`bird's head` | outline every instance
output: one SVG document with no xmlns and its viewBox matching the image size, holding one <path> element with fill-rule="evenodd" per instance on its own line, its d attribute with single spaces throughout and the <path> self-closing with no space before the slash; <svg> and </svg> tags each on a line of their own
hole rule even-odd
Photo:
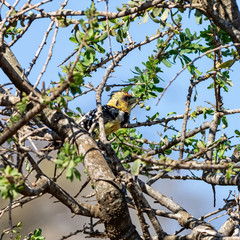
<svg viewBox="0 0 240 240">
<path fill-rule="evenodd" d="M 130 112 L 133 106 L 139 99 L 138 97 L 135 97 L 131 95 L 130 94 L 123 91 L 119 91 L 117 92 L 113 92 L 111 95 L 110 99 L 107 104 L 109 106 L 111 106 L 119 109 L 125 112 L 131 113 Z"/>
</svg>

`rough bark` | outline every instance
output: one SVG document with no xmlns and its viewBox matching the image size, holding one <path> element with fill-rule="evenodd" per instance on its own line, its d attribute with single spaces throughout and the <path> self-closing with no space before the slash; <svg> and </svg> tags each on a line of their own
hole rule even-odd
<svg viewBox="0 0 240 240">
<path fill-rule="evenodd" d="M 202 8 L 198 9 L 201 10 L 208 18 L 213 20 L 213 21 L 216 25 L 227 33 L 228 33 L 234 43 L 239 44 L 240 44 L 240 14 L 238 6 L 236 0 L 219 0 L 215 1 L 209 0 L 200 0 L 200 1 L 202 5 Z M 236 49 L 240 55 L 240 45 L 236 45 Z"/>
<path fill-rule="evenodd" d="M 105 225 L 108 236 L 111 239 L 141 239 L 132 223 L 124 196 L 121 190 L 121 185 L 115 181 L 115 177 L 113 174 L 104 157 L 100 151 L 95 141 L 91 138 L 87 132 L 82 129 L 70 118 L 65 115 L 62 112 L 46 108 L 42 112 L 42 121 L 51 129 L 55 131 L 58 135 L 62 137 L 63 141 L 67 141 L 71 143 L 75 143 L 78 149 L 80 155 L 84 155 L 84 164 L 92 181 L 93 181 L 96 192 L 96 197 L 100 206 L 99 207 L 100 212 L 99 214 L 101 219 Z M 4 43 L 0 48 L 0 66 L 3 71 L 17 88 L 18 90 L 29 94 L 31 93 L 36 96 L 41 96 L 39 92 L 33 88 L 24 76 L 24 72 L 11 50 Z"/>
</svg>

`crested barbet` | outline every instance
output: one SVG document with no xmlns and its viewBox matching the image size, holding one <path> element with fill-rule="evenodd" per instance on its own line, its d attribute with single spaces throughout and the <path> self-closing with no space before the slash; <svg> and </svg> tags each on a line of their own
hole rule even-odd
<svg viewBox="0 0 240 240">
<path fill-rule="evenodd" d="M 105 131 L 105 132 L 107 136 L 121 128 L 125 126 L 129 121 L 130 116 L 130 112 L 133 106 L 138 100 L 139 98 L 135 97 L 123 91 L 118 91 L 120 92 L 115 92 L 111 95 L 110 99 L 107 104 L 107 105 L 102 106 L 102 116 L 104 121 Z M 98 120 L 99 118 L 97 114 L 97 109 L 94 109 L 89 112 L 85 115 L 83 117 L 80 121 L 80 126 L 85 129 L 91 133 L 94 139 L 98 139 L 99 133 L 99 127 Z"/>
</svg>

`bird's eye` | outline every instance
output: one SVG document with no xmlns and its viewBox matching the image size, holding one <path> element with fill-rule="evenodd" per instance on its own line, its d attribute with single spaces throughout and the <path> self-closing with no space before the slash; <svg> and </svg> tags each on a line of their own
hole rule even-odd
<svg viewBox="0 0 240 240">
<path fill-rule="evenodd" d="M 127 101 L 131 98 L 129 96 L 125 95 L 123 98 L 124 101 Z"/>
</svg>

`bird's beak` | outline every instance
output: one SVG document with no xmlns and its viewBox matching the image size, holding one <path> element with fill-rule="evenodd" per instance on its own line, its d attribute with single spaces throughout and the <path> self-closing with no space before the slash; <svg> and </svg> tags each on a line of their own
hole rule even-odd
<svg viewBox="0 0 240 240">
<path fill-rule="evenodd" d="M 133 104 L 139 101 L 141 99 L 138 97 L 132 97 L 129 99 L 129 103 L 132 104 Z"/>
</svg>

